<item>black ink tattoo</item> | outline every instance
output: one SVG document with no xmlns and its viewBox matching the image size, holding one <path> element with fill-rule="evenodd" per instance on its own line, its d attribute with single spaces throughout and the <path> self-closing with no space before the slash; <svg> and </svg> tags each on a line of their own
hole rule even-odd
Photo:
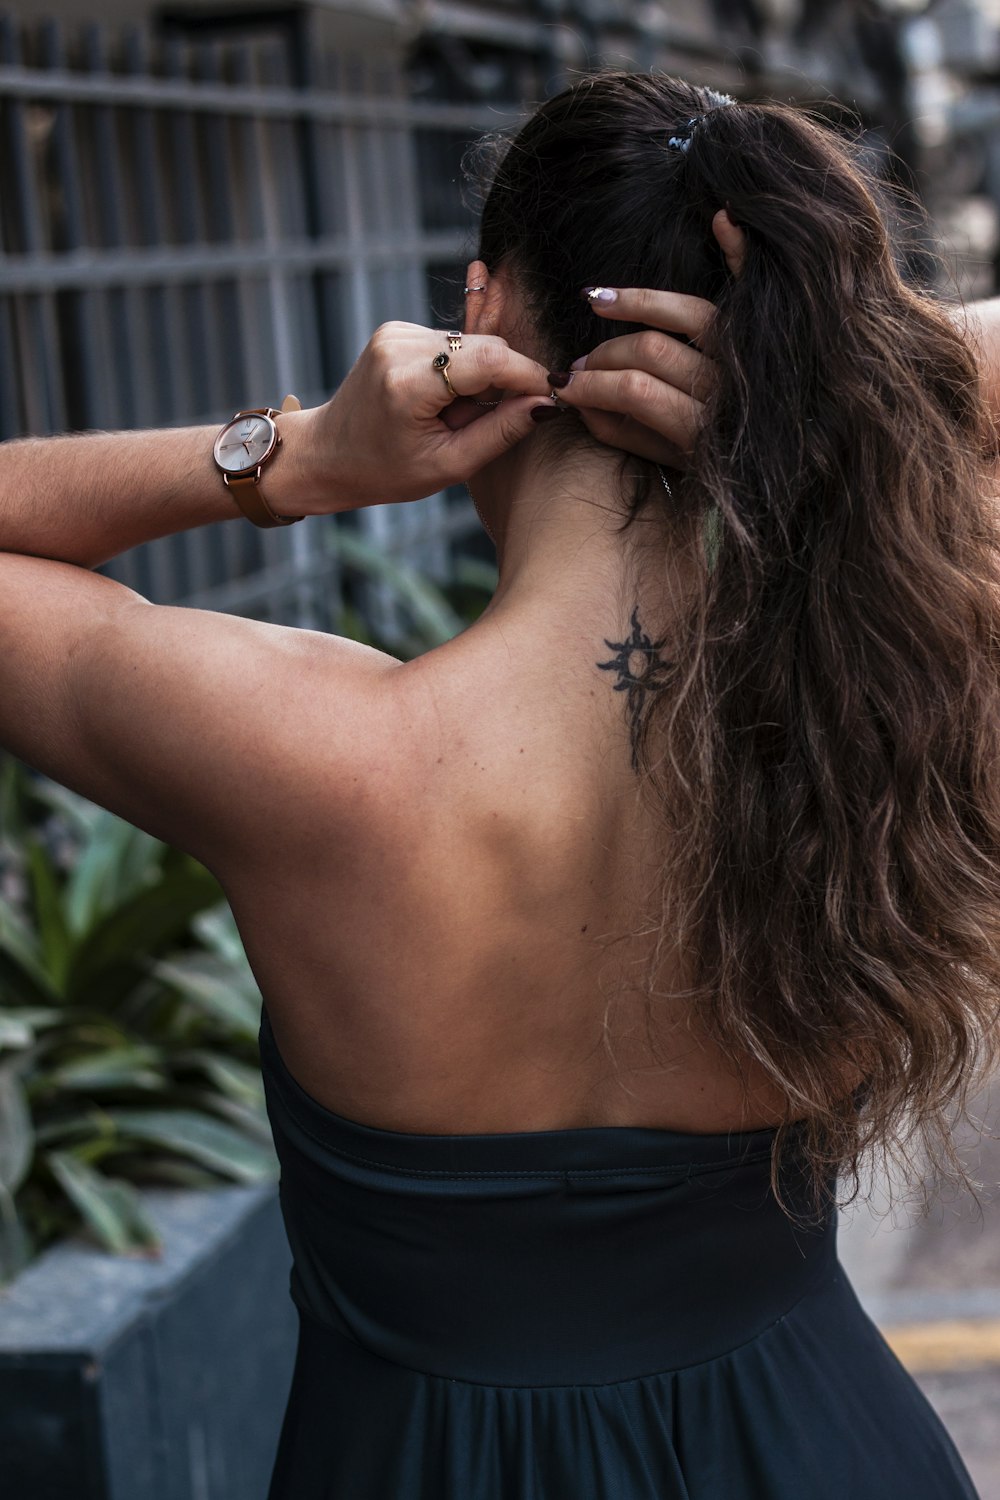
<svg viewBox="0 0 1000 1500">
<path fill-rule="evenodd" d="M 668 687 L 673 666 L 660 655 L 666 640 L 655 641 L 640 628 L 637 605 L 633 610 L 630 621 L 632 633 L 628 641 L 616 642 L 605 639 L 605 645 L 616 654 L 608 661 L 595 663 L 600 670 L 617 672 L 618 677 L 613 690 L 627 694 L 625 707 L 630 733 L 632 766 L 635 771 L 639 771 L 639 752 L 643 730 L 650 703 L 650 695 Z"/>
</svg>

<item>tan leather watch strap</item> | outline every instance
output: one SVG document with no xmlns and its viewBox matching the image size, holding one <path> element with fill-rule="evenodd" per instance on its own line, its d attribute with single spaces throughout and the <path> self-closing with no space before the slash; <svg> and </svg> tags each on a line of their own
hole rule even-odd
<svg viewBox="0 0 1000 1500">
<path fill-rule="evenodd" d="M 237 505 L 245 517 L 258 527 L 267 528 L 289 525 L 301 520 L 303 516 L 279 516 L 272 511 L 265 500 L 260 487 L 260 468 L 256 474 L 239 477 L 225 475 L 225 482 Z M 275 418 L 282 412 L 301 410 L 301 404 L 294 395 L 288 395 L 284 400 L 279 411 L 272 408 L 260 409 L 256 414 Z"/>
</svg>

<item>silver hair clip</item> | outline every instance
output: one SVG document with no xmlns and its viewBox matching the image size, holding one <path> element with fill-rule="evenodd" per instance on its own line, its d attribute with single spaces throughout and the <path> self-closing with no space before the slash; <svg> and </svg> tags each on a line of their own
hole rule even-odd
<svg viewBox="0 0 1000 1500">
<path fill-rule="evenodd" d="M 689 150 L 694 129 L 701 123 L 703 116 L 695 116 L 688 120 L 682 128 L 683 134 L 674 135 L 669 138 L 667 143 L 669 147 L 684 152 Z"/>
<path fill-rule="evenodd" d="M 677 134 L 670 136 L 667 143 L 670 148 L 685 152 L 689 150 L 694 132 L 709 111 L 733 105 L 737 102 L 733 97 L 707 88 L 704 93 L 708 102 L 706 111 L 689 119 Z"/>
</svg>

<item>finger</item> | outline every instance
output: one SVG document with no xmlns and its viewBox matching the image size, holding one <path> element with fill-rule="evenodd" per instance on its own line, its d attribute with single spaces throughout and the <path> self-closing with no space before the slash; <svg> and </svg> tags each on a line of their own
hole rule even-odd
<svg viewBox="0 0 1000 1500">
<path fill-rule="evenodd" d="M 744 269 L 747 239 L 745 231 L 733 222 L 726 209 L 722 209 L 714 216 L 712 224 L 713 233 L 723 252 L 728 268 L 734 277 L 739 277 Z"/>
<path fill-rule="evenodd" d="M 492 387 L 502 390 L 531 395 L 548 395 L 550 387 L 545 367 L 512 349 L 501 337 L 483 335 L 468 335 L 463 337 L 460 348 L 449 353 L 447 372 L 453 387 L 458 395 L 473 397 Z M 443 333 L 440 349 L 433 350 L 425 362 L 415 356 L 414 374 L 422 375 L 424 368 L 433 373 L 440 385 L 440 374 L 433 370 L 432 361 L 437 353 L 447 352 Z M 434 395 L 439 396 L 441 391 L 435 390 Z"/>
<path fill-rule="evenodd" d="M 440 411 L 440 420 L 451 430 L 460 430 L 474 422 L 483 418 L 486 414 L 486 406 L 472 398 L 460 396 Z"/>
<path fill-rule="evenodd" d="M 640 323 L 655 328 L 684 335 L 697 343 L 707 334 L 715 312 L 714 305 L 707 300 L 679 293 L 646 289 L 622 289 L 602 288 L 605 294 L 613 292 L 613 299 L 591 300 L 590 305 L 598 316 L 619 321 Z"/>
<path fill-rule="evenodd" d="M 643 370 L 701 400 L 707 399 L 716 382 L 716 366 L 707 356 L 667 334 L 652 330 L 641 333 L 621 336 L 604 342 L 585 357 L 586 371 L 636 369 Z"/>
<path fill-rule="evenodd" d="M 604 444 L 659 463 L 680 467 L 684 467 L 685 455 L 681 450 L 660 434 L 629 417 L 587 409 L 579 410 L 579 416 L 595 439 Z"/>
<path fill-rule="evenodd" d="M 588 368 L 574 373 L 569 385 L 559 391 L 560 400 L 576 408 L 594 409 L 630 417 L 657 432 L 684 452 L 691 452 L 702 424 L 705 409 L 702 402 L 643 370 L 592 371 Z"/>
<path fill-rule="evenodd" d="M 546 416 L 558 412 L 550 400 L 542 403 L 535 397 L 508 397 L 497 407 L 461 429 L 449 432 L 440 445 L 439 455 L 454 475 L 466 478 L 537 430 L 538 425 L 530 413 L 541 406 Z M 572 421 L 571 417 L 564 415 L 562 421 Z"/>
</svg>

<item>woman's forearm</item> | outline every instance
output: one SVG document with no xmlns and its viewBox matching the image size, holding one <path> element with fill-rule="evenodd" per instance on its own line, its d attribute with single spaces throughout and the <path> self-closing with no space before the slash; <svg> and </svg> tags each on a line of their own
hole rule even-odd
<svg viewBox="0 0 1000 1500">
<path fill-rule="evenodd" d="M 557 415 L 546 370 L 493 334 L 459 336 L 449 360 L 457 385 L 441 376 L 442 343 L 448 335 L 412 324 L 389 323 L 378 329 L 335 394 L 323 406 L 282 412 L 276 419 L 282 443 L 260 474 L 260 496 L 277 516 L 327 515 L 371 505 L 414 501 L 462 481 L 537 431 L 537 419 Z M 200 427 L 17 440 L 0 444 L 0 553 L 20 553 L 92 568 L 143 542 L 242 514 L 212 458 L 217 427 Z M 502 403 L 476 400 L 493 388 L 505 393 Z"/>
<path fill-rule="evenodd" d="M 212 458 L 217 426 L 134 432 L 96 433 L 8 441 L 0 446 L 0 551 L 44 557 L 92 568 L 143 542 L 213 522 L 240 518 L 241 514 Z M 262 472 L 261 487 L 270 508 L 279 514 L 299 514 L 294 505 L 308 487 L 302 460 L 304 412 L 284 413 L 278 421 L 282 444 Z"/>
</svg>

